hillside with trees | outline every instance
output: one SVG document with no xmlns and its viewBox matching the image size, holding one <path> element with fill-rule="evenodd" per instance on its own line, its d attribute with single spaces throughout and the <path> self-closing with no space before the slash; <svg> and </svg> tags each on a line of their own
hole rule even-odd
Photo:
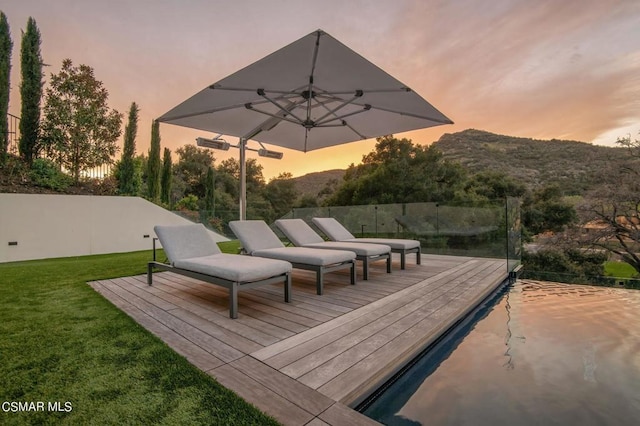
<svg viewBox="0 0 640 426">
<path fill-rule="evenodd" d="M 598 184 L 601 178 L 600 172 L 608 169 L 627 158 L 628 154 L 626 150 L 620 147 L 605 147 L 577 141 L 561 140 L 540 140 L 500 135 L 479 130 L 469 129 L 465 131 L 444 135 L 432 145 L 443 153 L 444 158 L 459 162 L 472 173 L 489 170 L 502 172 L 518 180 L 531 189 L 556 183 L 566 195 L 581 195 Z"/>
</svg>

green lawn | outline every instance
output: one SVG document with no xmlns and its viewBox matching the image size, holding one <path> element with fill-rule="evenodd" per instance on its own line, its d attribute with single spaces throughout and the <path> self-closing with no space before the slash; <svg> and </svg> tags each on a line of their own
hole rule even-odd
<svg viewBox="0 0 640 426">
<path fill-rule="evenodd" d="M 621 278 L 631 278 L 638 274 L 634 268 L 630 265 L 628 263 L 615 261 L 609 261 L 605 263 L 605 275 L 610 276 Z"/>
<path fill-rule="evenodd" d="M 239 424 L 278 424 L 266 416 L 188 362 L 118 309 L 87 285 L 89 281 L 144 273 L 152 255 L 150 251 L 132 253 L 32 261 L 0 264 L 0 402 L 45 402 L 58 402 L 67 411 L 6 412 L 0 409 L 0 424 Z"/>
</svg>

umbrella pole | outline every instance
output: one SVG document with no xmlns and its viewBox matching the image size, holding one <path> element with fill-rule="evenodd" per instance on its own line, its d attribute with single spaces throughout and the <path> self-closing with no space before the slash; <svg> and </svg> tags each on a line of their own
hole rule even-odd
<svg viewBox="0 0 640 426">
<path fill-rule="evenodd" d="M 240 156 L 239 160 L 240 174 L 240 184 L 239 207 L 239 220 L 246 220 L 246 142 L 247 142 L 246 138 L 240 138 L 239 145 Z"/>
</svg>

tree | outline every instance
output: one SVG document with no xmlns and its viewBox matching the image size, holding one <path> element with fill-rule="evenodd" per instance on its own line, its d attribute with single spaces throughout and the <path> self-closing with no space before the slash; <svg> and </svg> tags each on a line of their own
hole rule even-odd
<svg viewBox="0 0 640 426">
<path fill-rule="evenodd" d="M 64 59 L 59 74 L 52 74 L 46 96 L 42 129 L 42 144 L 49 157 L 53 159 L 62 167 L 70 172 L 75 182 L 79 181 L 81 172 L 105 164 L 111 164 L 118 149 L 117 140 L 121 133 L 122 116 L 119 112 L 108 107 L 108 92 L 100 81 L 96 80 L 93 69 L 85 64 L 75 68 L 70 59 Z"/>
<path fill-rule="evenodd" d="M 624 261 L 632 266 L 640 273 L 640 140 L 633 140 L 629 137 L 618 139 L 617 144 L 628 151 L 627 160 L 616 162 L 609 170 L 603 170 L 600 176 L 601 185 L 585 197 L 585 202 L 577 208 L 582 222 L 586 226 L 574 228 L 572 238 L 584 244 L 617 255 Z"/>
<path fill-rule="evenodd" d="M 276 218 L 282 217 L 292 209 L 297 198 L 298 194 L 295 188 L 295 184 L 292 178 L 292 173 L 286 172 L 273 179 L 266 185 L 265 192 L 265 198 L 269 201 L 276 216 Z"/>
<path fill-rule="evenodd" d="M 200 199 L 205 198 L 205 188 L 206 184 L 205 179 L 209 167 L 213 167 L 214 161 L 214 157 L 210 150 L 199 148 L 193 145 L 186 145 L 177 149 L 177 152 L 179 156 L 179 160 L 175 167 L 174 178 L 184 184 L 184 195 L 194 194 Z"/>
<path fill-rule="evenodd" d="M 539 189 L 532 194 L 525 197 L 522 208 L 522 218 L 525 232 L 535 235 L 547 231 L 556 232 L 562 232 L 568 226 L 577 222 L 578 218 L 575 208 L 563 200 L 564 195 L 559 185 L 555 184 L 549 184 Z"/>
<path fill-rule="evenodd" d="M 169 206 L 171 203 L 171 198 L 172 176 L 173 174 L 172 169 L 172 165 L 171 152 L 168 148 L 164 148 L 161 181 L 161 201 L 165 204 Z"/>
<path fill-rule="evenodd" d="M 470 178 L 465 188 L 466 193 L 475 194 L 489 200 L 502 199 L 506 197 L 523 197 L 527 192 L 526 185 L 509 176 L 502 172 L 490 170 L 477 173 Z"/>
<path fill-rule="evenodd" d="M 5 164 L 8 149 L 9 139 L 8 112 L 10 89 L 11 54 L 13 45 L 10 34 L 10 29 L 6 15 L 0 11 L 0 165 Z"/>
<path fill-rule="evenodd" d="M 352 164 L 346 172 L 342 186 L 325 202 L 330 205 L 351 205 L 397 203 L 447 201 L 456 200 L 466 181 L 466 171 L 458 164 L 445 160 L 441 152 L 432 146 L 426 147 L 415 145 L 408 139 L 396 139 L 390 135 L 377 139 L 375 150 L 364 156 L 361 164 L 356 166 Z"/>
<path fill-rule="evenodd" d="M 147 182 L 148 196 L 151 201 L 156 201 L 160 198 L 161 186 L 160 187 L 161 179 L 160 139 L 159 124 L 155 119 L 152 124 L 151 142 L 150 145 L 149 156 L 147 164 Z"/>
<path fill-rule="evenodd" d="M 139 109 L 136 103 L 132 102 L 129 112 L 127 125 L 125 126 L 124 147 L 119 169 L 119 192 L 123 195 L 137 195 L 140 185 L 135 178 L 135 166 L 134 161 L 136 148 L 135 141 L 137 135 L 138 117 Z"/>
<path fill-rule="evenodd" d="M 247 160 L 246 165 L 246 174 L 247 194 L 259 192 L 263 189 L 266 183 L 263 174 L 263 167 L 258 163 L 256 159 L 252 158 Z M 235 192 L 237 195 L 240 176 L 240 162 L 234 158 L 230 158 L 223 161 L 219 167 L 219 171 L 224 174 L 231 176 L 235 179 L 234 183 L 236 186 Z"/>
<path fill-rule="evenodd" d="M 40 48 L 41 42 L 40 33 L 35 20 L 29 16 L 26 30 L 23 34 L 21 45 L 21 80 L 20 91 L 22 104 L 21 109 L 19 152 L 22 158 L 30 165 L 37 155 L 40 120 L 40 107 L 42 95 L 43 83 L 42 60 Z"/>
<path fill-rule="evenodd" d="M 604 274 L 604 263 L 607 257 L 604 253 L 583 251 L 575 248 L 554 248 L 550 249 L 545 249 L 534 253 L 524 252 L 522 257 L 522 261 L 524 265 L 525 278 L 570 283 L 598 283 Z"/>
<path fill-rule="evenodd" d="M 268 221 L 276 218 L 270 203 L 265 197 L 264 193 L 266 184 L 263 174 L 263 167 L 258 163 L 256 159 L 252 158 L 247 160 L 246 165 L 247 216 L 247 218 L 258 218 Z M 239 197 L 240 162 L 232 157 L 223 161 L 217 170 L 216 183 L 220 182 L 220 186 L 224 191 L 229 193 L 236 201 Z"/>
</svg>

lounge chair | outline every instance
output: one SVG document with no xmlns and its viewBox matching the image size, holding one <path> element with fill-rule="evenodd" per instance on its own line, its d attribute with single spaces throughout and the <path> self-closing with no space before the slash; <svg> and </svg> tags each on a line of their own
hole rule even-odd
<svg viewBox="0 0 640 426">
<path fill-rule="evenodd" d="M 354 252 L 357 260 L 363 261 L 363 279 L 368 280 L 369 262 L 385 259 L 387 264 L 387 273 L 391 273 L 391 248 L 386 245 L 351 242 L 343 242 L 325 241 L 305 222 L 301 219 L 280 219 L 275 222 L 276 225 L 295 246 L 302 247 L 337 250 L 346 250 Z"/>
<path fill-rule="evenodd" d="M 317 295 L 323 295 L 323 277 L 324 273 L 350 268 L 351 284 L 355 284 L 356 280 L 355 264 L 356 256 L 352 251 L 338 250 L 323 250 L 315 248 L 295 247 L 286 247 L 264 221 L 258 220 L 247 220 L 243 221 L 231 221 L 229 225 L 234 233 L 239 239 L 246 253 L 255 256 L 289 261 L 294 268 L 315 271 L 316 279 Z"/>
<path fill-rule="evenodd" d="M 382 244 L 390 246 L 392 252 L 401 254 L 401 269 L 405 270 L 406 262 L 406 255 L 410 253 L 416 253 L 416 264 L 421 264 L 421 249 L 420 242 L 416 240 L 406 239 L 380 238 L 357 238 L 353 235 L 339 222 L 333 218 L 321 218 L 315 217 L 311 219 L 315 225 L 332 241 L 356 242 Z"/>
<path fill-rule="evenodd" d="M 289 262 L 278 260 L 259 258 L 248 258 L 244 256 L 222 253 L 206 229 L 202 224 L 175 226 L 155 226 L 154 230 L 169 260 L 169 264 L 162 263 L 155 261 L 148 263 L 148 285 L 152 285 L 152 273 L 154 268 L 169 271 L 225 287 L 229 290 L 229 297 L 230 317 L 236 319 L 238 312 L 238 289 L 251 288 L 265 284 L 284 283 L 285 302 L 291 302 L 291 274 L 292 266 Z"/>
</svg>

